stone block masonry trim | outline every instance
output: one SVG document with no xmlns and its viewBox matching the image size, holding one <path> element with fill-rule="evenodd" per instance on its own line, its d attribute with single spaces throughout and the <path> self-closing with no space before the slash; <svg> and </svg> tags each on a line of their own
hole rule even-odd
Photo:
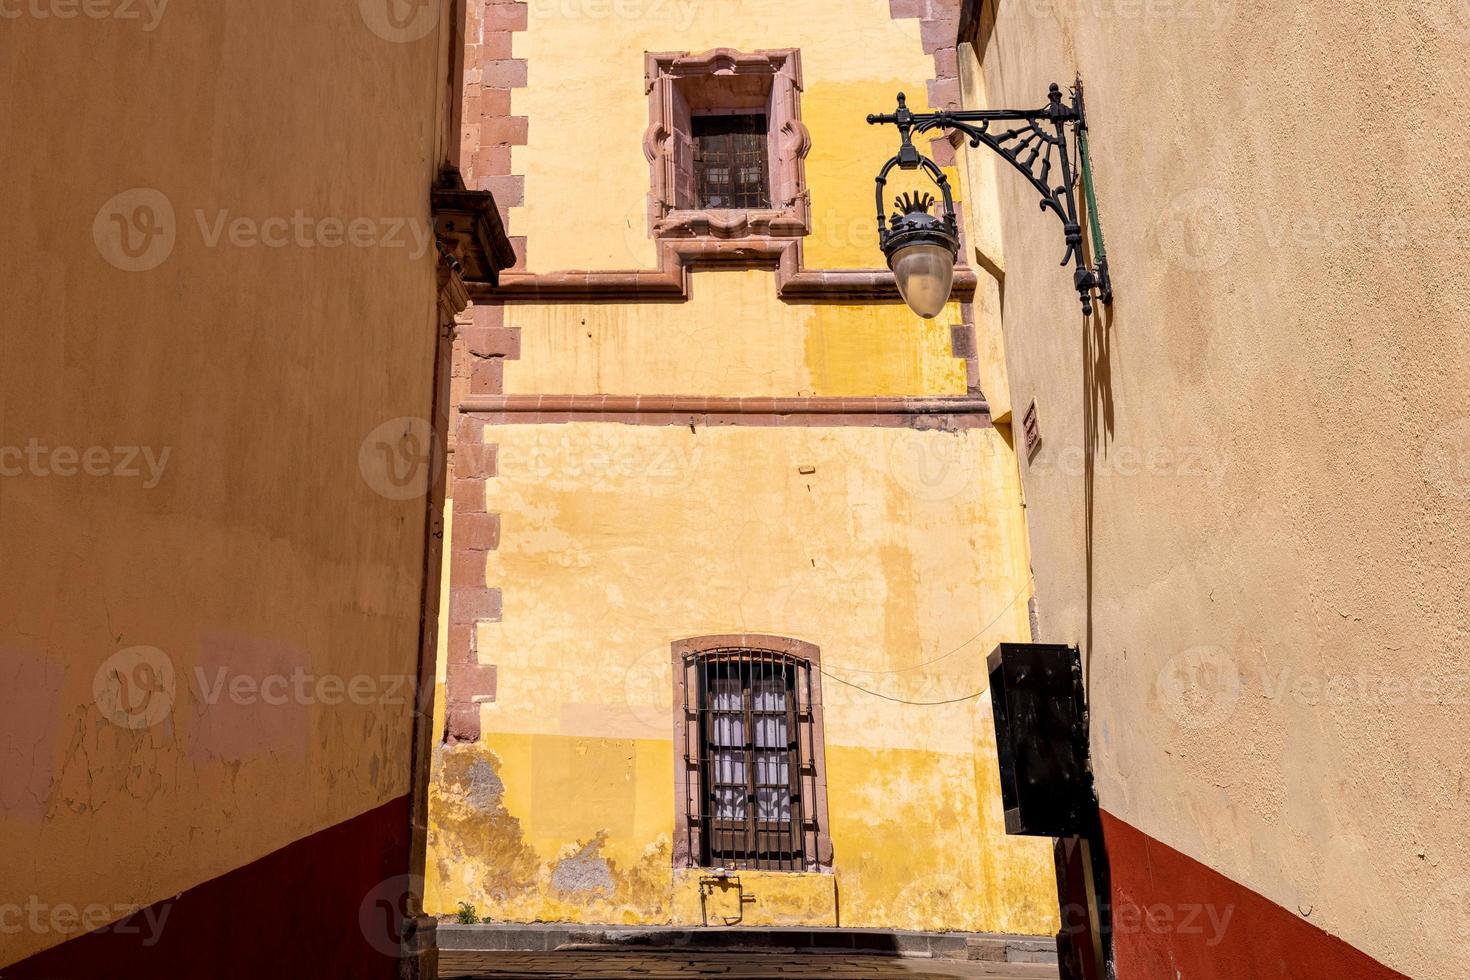
<svg viewBox="0 0 1470 980">
<path fill-rule="evenodd" d="M 460 415 L 456 419 L 449 446 L 454 522 L 451 530 L 449 635 L 446 680 L 446 743 L 475 742 L 481 738 L 480 704 L 496 699 L 497 667 L 480 662 L 476 639 L 479 623 L 501 620 L 502 591 L 487 582 L 488 552 L 499 548 L 501 516 L 487 511 L 488 481 L 497 477 L 497 445 L 485 441 L 484 422 Z M 462 158 L 466 187 L 492 191 L 504 222 L 509 209 L 524 202 L 524 176 L 511 173 L 512 147 L 527 144 L 529 118 L 511 114 L 512 92 L 529 84 L 528 60 L 513 58 L 514 34 L 528 29 L 529 4 L 504 0 L 471 0 L 467 10 Z M 520 358 L 519 330 L 505 326 L 504 309 L 497 305 L 476 306 L 457 326 L 453 354 L 454 401 L 503 393 L 504 362 Z M 517 260 L 514 268 L 525 268 L 525 242 L 513 239 Z"/>
<path fill-rule="evenodd" d="M 527 144 L 529 117 L 511 115 L 512 91 L 527 86 L 529 79 L 528 59 L 511 57 L 514 33 L 527 30 L 529 19 L 529 4 L 502 0 L 478 0 L 468 5 L 465 60 L 464 124 L 461 136 L 461 159 L 467 162 L 462 175 L 468 188 L 493 191 L 504 221 L 509 208 L 522 203 L 524 177 L 512 174 L 509 147 Z"/>
<path fill-rule="evenodd" d="M 934 57 L 935 76 L 926 83 L 929 104 L 934 111 L 961 109 L 961 96 L 958 72 L 957 44 L 962 4 L 961 0 L 890 0 L 890 14 L 893 19 L 919 19 L 922 50 Z M 931 156 L 940 167 L 951 166 L 956 162 L 953 144 L 945 137 L 933 138 Z"/>
<path fill-rule="evenodd" d="M 478 623 L 500 621 L 503 612 L 502 592 L 487 581 L 488 553 L 500 547 L 501 515 L 487 511 L 488 482 L 498 475 L 498 446 L 486 441 L 484 421 L 460 413 L 451 434 L 450 473 L 455 516 L 451 530 L 448 657 L 445 686 L 446 726 L 442 737 L 447 744 L 479 741 L 481 734 L 479 705 L 496 699 L 498 677 L 495 665 L 480 663 L 476 640 Z M 504 327 L 504 309 L 496 306 L 476 307 L 457 326 L 453 358 L 458 399 L 500 396 L 503 391 L 504 360 L 520 358 L 519 330 Z"/>
<path fill-rule="evenodd" d="M 989 404 L 980 396 L 805 396 L 801 397 L 670 395 L 550 395 L 497 395 L 466 398 L 458 407 L 463 416 L 485 425 L 593 422 L 639 425 L 714 427 L 722 426 L 906 428 L 951 431 L 990 427 Z"/>
</svg>

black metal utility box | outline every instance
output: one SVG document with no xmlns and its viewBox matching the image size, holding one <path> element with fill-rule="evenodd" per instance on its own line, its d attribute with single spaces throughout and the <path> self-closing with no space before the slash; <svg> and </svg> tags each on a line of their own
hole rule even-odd
<svg viewBox="0 0 1470 980">
<path fill-rule="evenodd" d="M 1077 647 L 1053 644 L 1002 643 L 989 655 L 988 666 L 1007 834 L 1055 837 L 1086 836 L 1096 822 L 1096 805 L 1089 765 L 1088 722 L 1081 661 Z"/>
</svg>

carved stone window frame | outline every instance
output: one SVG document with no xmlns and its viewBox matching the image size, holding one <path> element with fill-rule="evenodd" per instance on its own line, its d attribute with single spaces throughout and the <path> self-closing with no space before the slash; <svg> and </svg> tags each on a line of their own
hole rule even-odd
<svg viewBox="0 0 1470 980">
<path fill-rule="evenodd" d="M 811 233 L 810 200 L 803 163 L 811 147 L 810 134 L 801 120 L 800 97 L 803 85 L 798 49 L 765 50 L 747 53 L 721 47 L 698 55 L 683 51 L 647 54 L 645 83 L 650 102 L 650 123 L 643 142 L 651 173 L 648 215 L 649 235 L 656 240 L 700 239 L 796 239 Z M 689 122 L 696 104 L 704 111 L 763 111 L 767 118 L 772 208 L 766 209 L 703 210 L 693 207 L 693 148 Z"/>
</svg>

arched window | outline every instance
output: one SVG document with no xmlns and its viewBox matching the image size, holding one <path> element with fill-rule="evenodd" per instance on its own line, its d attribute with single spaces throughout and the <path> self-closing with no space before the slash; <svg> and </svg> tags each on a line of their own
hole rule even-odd
<svg viewBox="0 0 1470 980">
<path fill-rule="evenodd" d="M 830 868 L 818 650 L 813 645 L 789 638 L 739 633 L 682 640 L 673 644 L 676 726 L 676 831 L 675 860 L 676 866 L 797 871 L 815 871 Z"/>
</svg>

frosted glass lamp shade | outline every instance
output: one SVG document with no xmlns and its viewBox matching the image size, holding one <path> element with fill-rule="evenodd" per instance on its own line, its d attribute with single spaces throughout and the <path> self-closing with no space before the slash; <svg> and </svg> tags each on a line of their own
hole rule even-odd
<svg viewBox="0 0 1470 980">
<path fill-rule="evenodd" d="M 911 310 L 924 319 L 933 319 L 942 312 L 950 297 L 954 274 L 955 254 L 948 248 L 939 244 L 919 242 L 898 248 L 891 256 L 890 265 L 902 297 Z"/>
</svg>

